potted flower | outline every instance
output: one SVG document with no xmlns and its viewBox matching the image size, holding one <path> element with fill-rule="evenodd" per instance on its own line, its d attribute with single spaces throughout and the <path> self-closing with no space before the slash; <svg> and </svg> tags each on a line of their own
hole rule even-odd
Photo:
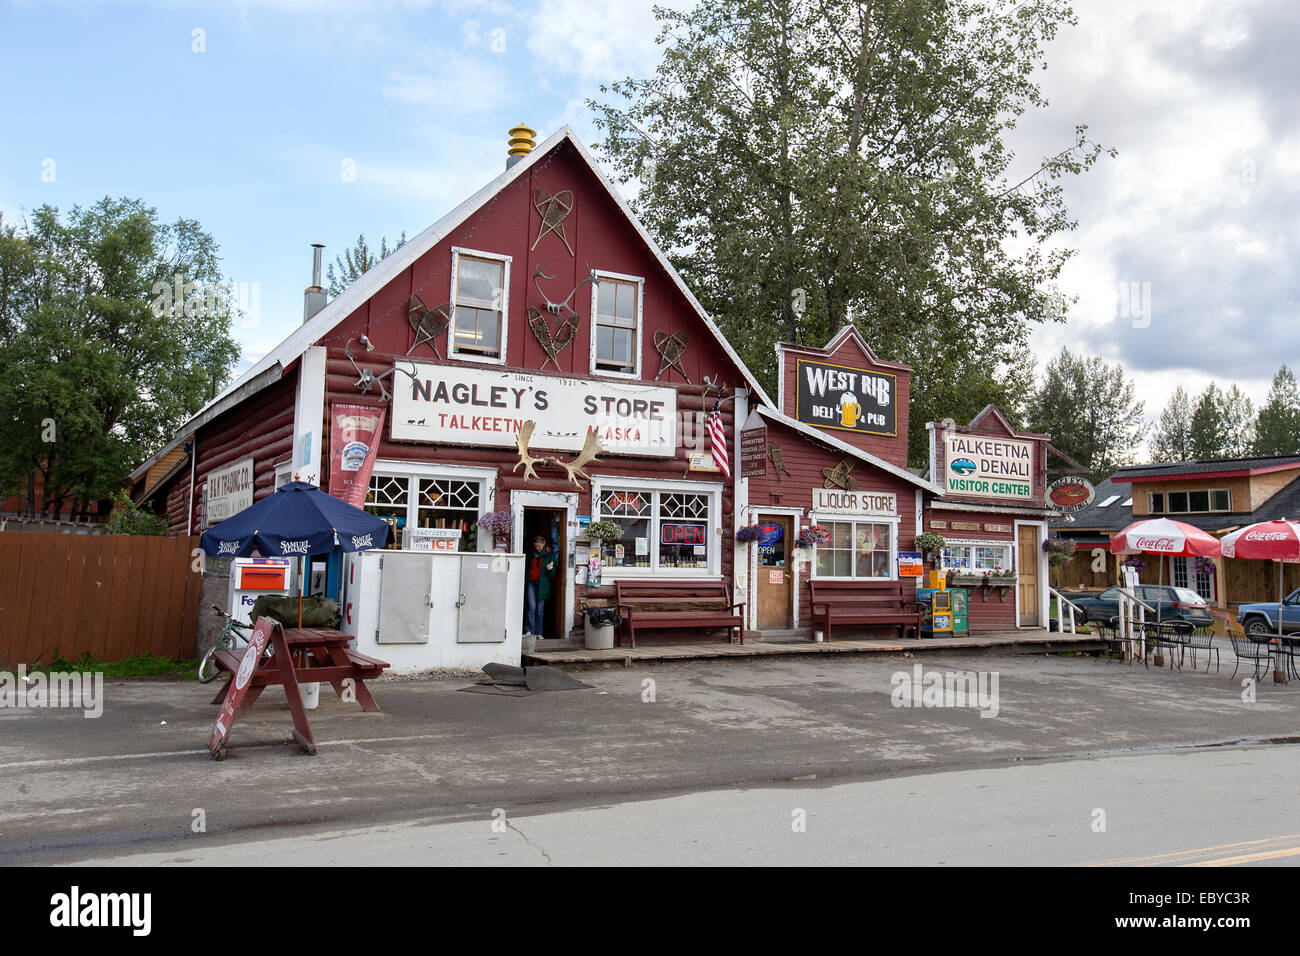
<svg viewBox="0 0 1300 956">
<path fill-rule="evenodd" d="M 1049 538 L 1043 541 L 1042 550 L 1048 554 L 1049 564 L 1053 567 L 1059 567 L 1067 563 L 1075 554 L 1078 545 L 1073 539 Z"/>
<path fill-rule="evenodd" d="M 511 514 L 506 511 L 497 511 L 484 514 L 477 523 L 476 527 L 483 532 L 492 536 L 494 541 L 494 550 L 500 552 L 509 550 L 509 536 L 512 524 Z"/>
<path fill-rule="evenodd" d="M 753 541 L 758 540 L 761 534 L 760 526 L 756 524 L 748 524 L 737 529 L 735 536 L 737 542 L 747 543 Z"/>
<path fill-rule="evenodd" d="M 940 553 L 946 546 L 946 539 L 941 535 L 934 532 L 926 532 L 916 536 L 914 543 L 915 548 L 922 553 L 923 557 L 929 557 L 932 564 L 938 564 Z"/>
<path fill-rule="evenodd" d="M 801 548 L 811 548 L 829 542 L 831 535 L 829 530 L 823 526 L 813 524 L 802 529 L 797 539 L 797 546 Z"/>
<path fill-rule="evenodd" d="M 588 537 L 597 544 L 597 548 L 601 551 L 603 559 L 603 544 L 608 541 L 620 539 L 623 535 L 622 527 L 617 522 L 606 519 L 592 522 L 586 528 Z"/>
</svg>

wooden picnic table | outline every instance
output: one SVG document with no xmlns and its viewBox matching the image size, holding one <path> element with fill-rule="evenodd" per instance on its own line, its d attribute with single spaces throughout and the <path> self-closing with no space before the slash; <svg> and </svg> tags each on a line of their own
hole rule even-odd
<svg viewBox="0 0 1300 956">
<path fill-rule="evenodd" d="M 211 702 L 222 707 L 212 739 L 211 748 L 214 759 L 224 759 L 230 727 L 236 718 L 245 712 L 268 686 L 283 686 L 294 722 L 294 738 L 306 753 L 315 755 L 316 747 L 298 686 L 302 683 L 329 683 L 344 702 L 356 701 L 367 713 L 381 710 L 364 681 L 380 676 L 389 663 L 359 653 L 347 646 L 354 638 L 343 632 L 328 628 L 287 628 L 268 618 L 259 618 L 248 647 L 240 655 L 225 649 L 214 655 L 218 668 L 232 674 Z M 244 660 L 254 652 L 258 657 L 241 684 L 239 678 Z M 269 644 L 272 653 L 264 653 Z"/>
</svg>

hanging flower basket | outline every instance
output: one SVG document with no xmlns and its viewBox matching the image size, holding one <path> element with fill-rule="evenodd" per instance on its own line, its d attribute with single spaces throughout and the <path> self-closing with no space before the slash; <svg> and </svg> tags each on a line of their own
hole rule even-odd
<svg viewBox="0 0 1300 956">
<path fill-rule="evenodd" d="M 801 530 L 797 540 L 797 546 L 801 548 L 809 548 L 824 544 L 830 540 L 831 535 L 828 529 L 820 525 L 810 525 Z"/>
<path fill-rule="evenodd" d="M 759 525 L 755 524 L 751 524 L 740 527 L 736 532 L 735 540 L 739 542 L 748 542 L 758 540 L 761 534 L 761 529 Z"/>
<path fill-rule="evenodd" d="M 1077 543 L 1072 539 L 1050 538 L 1043 541 L 1042 550 L 1047 553 L 1050 566 L 1059 567 L 1069 562 L 1077 550 Z"/>
<path fill-rule="evenodd" d="M 586 529 L 589 538 L 603 541 L 621 538 L 623 533 L 620 525 L 613 521 L 607 520 L 591 522 Z"/>
</svg>

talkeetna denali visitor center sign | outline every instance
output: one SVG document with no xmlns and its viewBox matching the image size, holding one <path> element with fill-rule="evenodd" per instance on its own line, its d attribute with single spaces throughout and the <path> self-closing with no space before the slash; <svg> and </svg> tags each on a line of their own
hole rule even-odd
<svg viewBox="0 0 1300 956">
<path fill-rule="evenodd" d="M 896 379 L 894 375 L 799 358 L 796 362 L 796 417 L 798 421 L 818 427 L 892 437 L 897 434 L 896 395 Z"/>
<path fill-rule="evenodd" d="M 1030 501 L 1033 496 L 1033 448 L 1029 442 L 964 434 L 948 434 L 944 436 L 945 448 L 944 489 L 946 493 L 1023 501 Z"/>
<path fill-rule="evenodd" d="M 514 372 L 455 367 L 417 362 L 401 362 L 393 398 L 392 439 L 499 447 L 513 446 L 524 421 L 536 421 L 532 444 L 536 448 L 573 451 L 582 449 L 589 427 L 596 427 L 605 453 L 670 457 L 676 453 L 677 390 L 669 387 L 654 387 Z"/>
</svg>

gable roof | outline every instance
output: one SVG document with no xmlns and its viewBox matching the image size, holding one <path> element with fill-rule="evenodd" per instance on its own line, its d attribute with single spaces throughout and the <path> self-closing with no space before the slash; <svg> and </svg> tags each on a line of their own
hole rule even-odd
<svg viewBox="0 0 1300 956">
<path fill-rule="evenodd" d="M 829 434 L 829 433 L 798 421 L 769 406 L 756 406 L 754 410 L 764 417 L 773 421 L 787 426 L 809 438 L 860 460 L 908 482 L 924 490 L 941 495 L 940 489 L 924 478 L 905 468 L 899 467 Z"/>
<path fill-rule="evenodd" d="M 1182 478 L 1259 474 L 1296 468 L 1300 468 L 1300 456 L 1269 456 L 1249 458 L 1193 460 L 1178 462 L 1151 464 L 1121 468 L 1115 476 L 1117 480 L 1125 482 L 1137 480 L 1178 480 Z"/>
<path fill-rule="evenodd" d="M 472 195 L 366 272 L 312 317 L 298 327 L 181 426 L 171 442 L 132 474 L 133 480 L 202 425 L 279 379 L 305 351 L 454 231 L 472 215 L 564 142 L 571 144 L 637 234 L 723 350 L 740 371 L 748 388 L 767 406 L 774 403 L 737 354 L 663 252 L 639 221 L 604 170 L 567 124 Z"/>
</svg>

